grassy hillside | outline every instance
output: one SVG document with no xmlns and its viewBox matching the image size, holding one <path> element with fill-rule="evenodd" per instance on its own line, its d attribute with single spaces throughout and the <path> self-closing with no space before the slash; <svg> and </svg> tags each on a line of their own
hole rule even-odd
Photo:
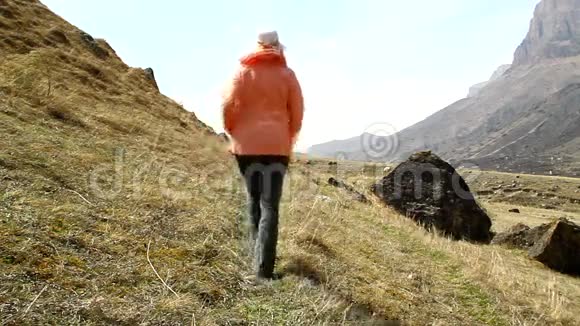
<svg viewBox="0 0 580 326">
<path fill-rule="evenodd" d="M 249 268 L 243 232 L 243 196 L 233 163 L 219 139 L 191 113 L 158 92 L 143 70 L 127 67 L 104 41 L 84 42 L 80 31 L 32 0 L 0 0 L 0 325 L 74 324 L 85 325 L 119 324 L 124 325 L 319 325 L 388 325 L 387 319 L 411 325 L 572 325 L 580 323 L 580 280 L 550 271 L 525 257 L 524 253 L 496 247 L 454 242 L 430 234 L 376 202 L 367 205 L 352 201 L 347 194 L 311 180 L 329 176 L 324 170 L 294 162 L 286 185 L 277 271 L 282 279 L 256 287 L 245 281 Z"/>
</svg>

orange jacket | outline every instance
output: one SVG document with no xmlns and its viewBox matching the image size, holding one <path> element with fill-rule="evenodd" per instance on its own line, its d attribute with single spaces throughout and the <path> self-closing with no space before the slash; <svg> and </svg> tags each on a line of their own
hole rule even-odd
<svg viewBox="0 0 580 326">
<path fill-rule="evenodd" d="M 284 55 L 279 51 L 272 49 L 261 49 L 241 59 L 241 66 L 225 93 L 222 108 L 224 127 L 225 131 L 230 135 L 231 143 L 230 151 L 237 155 L 273 155 L 290 156 L 298 134 L 302 125 L 304 107 L 301 87 L 293 71 L 287 66 Z"/>
</svg>

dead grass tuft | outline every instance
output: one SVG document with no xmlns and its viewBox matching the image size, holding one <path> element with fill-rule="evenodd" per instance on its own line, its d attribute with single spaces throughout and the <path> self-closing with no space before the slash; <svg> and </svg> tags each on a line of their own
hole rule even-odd
<svg viewBox="0 0 580 326">
<path fill-rule="evenodd" d="M 1 16 L 6 19 L 14 20 L 17 19 L 17 14 L 8 6 L 3 6 L 1 7 L 0 8 L 0 16 Z"/>
<path fill-rule="evenodd" d="M 61 121 L 72 126 L 84 128 L 88 128 L 86 124 L 72 112 L 68 109 L 60 107 L 49 106 L 47 109 L 48 114 L 53 118 Z"/>
<path fill-rule="evenodd" d="M 303 234 L 296 239 L 298 245 L 304 247 L 307 251 L 316 250 L 322 254 L 329 257 L 334 258 L 336 255 L 333 249 L 323 240 L 321 238 L 314 235 L 307 234 Z"/>
<path fill-rule="evenodd" d="M 148 132 L 138 125 L 130 121 L 122 121 L 110 119 L 106 117 L 102 116 L 98 116 L 94 118 L 99 122 L 105 125 L 115 131 L 126 134 L 137 134 L 142 135 Z"/>
<path fill-rule="evenodd" d="M 47 33 L 47 37 L 52 40 L 58 43 L 66 45 L 70 45 L 70 42 L 67 36 L 64 32 L 57 28 L 51 28 Z"/>
</svg>

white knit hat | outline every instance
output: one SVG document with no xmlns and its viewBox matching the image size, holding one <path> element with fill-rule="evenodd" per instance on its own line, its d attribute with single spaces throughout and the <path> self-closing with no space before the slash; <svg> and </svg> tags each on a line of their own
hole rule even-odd
<svg viewBox="0 0 580 326">
<path fill-rule="evenodd" d="M 265 46 L 273 47 L 278 49 L 281 50 L 286 49 L 284 45 L 280 43 L 279 38 L 277 31 L 269 31 L 267 32 L 263 32 L 258 34 L 258 44 Z"/>
</svg>

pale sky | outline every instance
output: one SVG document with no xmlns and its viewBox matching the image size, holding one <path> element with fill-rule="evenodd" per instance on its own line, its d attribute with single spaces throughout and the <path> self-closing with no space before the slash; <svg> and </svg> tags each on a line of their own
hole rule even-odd
<svg viewBox="0 0 580 326">
<path fill-rule="evenodd" d="M 385 122 L 401 130 L 425 118 L 429 115 L 466 96 L 470 85 L 487 80 L 498 66 L 512 61 L 513 53 L 526 34 L 537 0 L 275 0 L 49 0 L 41 0 L 52 10 L 96 38 L 105 38 L 126 63 L 135 67 L 153 67 L 161 92 L 179 102 L 219 132 L 223 131 L 220 110 L 220 97 L 222 89 L 237 67 L 239 58 L 254 47 L 257 32 L 264 30 L 277 30 L 283 43 L 287 46 L 288 63 L 295 71 L 302 85 L 306 106 L 304 124 L 298 147 L 301 151 L 313 144 L 360 135 L 372 125 Z"/>
</svg>

